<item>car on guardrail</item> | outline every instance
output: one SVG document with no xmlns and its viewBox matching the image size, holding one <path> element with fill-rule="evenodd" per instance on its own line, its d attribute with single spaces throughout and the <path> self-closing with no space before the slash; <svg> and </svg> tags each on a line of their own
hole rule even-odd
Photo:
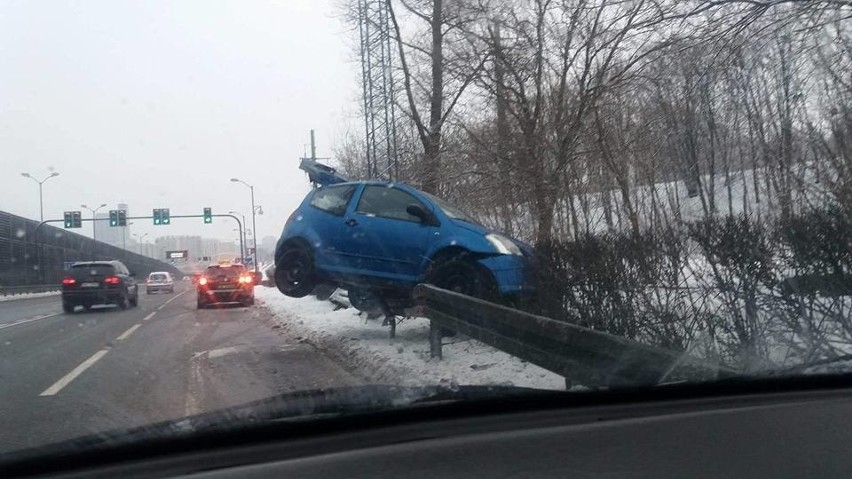
<svg viewBox="0 0 852 479">
<path fill-rule="evenodd" d="M 296 211 L 289 217 L 276 247 L 275 262 L 275 284 L 283 294 L 300 298 L 311 293 L 318 284 L 329 283 L 348 289 L 353 306 L 363 311 L 376 308 L 377 301 L 385 311 L 397 304 L 406 307 L 414 285 L 426 282 L 461 293 L 482 298 L 529 295 L 534 289 L 534 265 L 532 248 L 520 241 L 490 230 L 445 201 L 406 185 L 379 181 L 333 182 L 310 192 Z"/>
<path fill-rule="evenodd" d="M 86 310 L 97 304 L 113 304 L 122 309 L 137 306 L 139 290 L 137 282 L 132 274 L 121 261 L 106 261 L 78 262 L 69 267 L 68 274 L 61 281 L 61 288 L 62 308 L 65 313 L 74 313 L 76 306 L 81 306 Z"/>
</svg>

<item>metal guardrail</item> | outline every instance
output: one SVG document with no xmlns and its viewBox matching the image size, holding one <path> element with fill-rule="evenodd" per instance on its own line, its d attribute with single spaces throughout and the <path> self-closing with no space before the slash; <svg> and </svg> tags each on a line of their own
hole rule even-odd
<svg viewBox="0 0 852 479">
<path fill-rule="evenodd" d="M 683 379 L 698 380 L 731 376 L 737 374 L 735 370 L 705 362 L 685 354 L 651 346 L 621 337 L 535 315 L 425 284 L 415 287 L 414 295 L 425 316 L 431 320 L 430 347 L 432 357 L 442 357 L 441 328 L 450 329 L 565 377 L 569 387 L 574 383 L 590 387 L 625 386 L 642 386 Z"/>
<path fill-rule="evenodd" d="M 0 286 L 0 296 L 8 296 L 26 294 L 59 291 L 61 286 L 57 284 L 53 285 L 39 285 L 17 286 Z"/>
</svg>

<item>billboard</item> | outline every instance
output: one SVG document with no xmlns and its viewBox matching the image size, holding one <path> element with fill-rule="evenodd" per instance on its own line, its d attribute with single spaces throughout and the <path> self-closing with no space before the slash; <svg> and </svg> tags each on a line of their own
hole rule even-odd
<svg viewBox="0 0 852 479">
<path fill-rule="evenodd" d="M 170 260 L 179 259 L 186 259 L 189 257 L 188 250 L 178 250 L 174 251 L 166 251 L 166 259 Z"/>
</svg>

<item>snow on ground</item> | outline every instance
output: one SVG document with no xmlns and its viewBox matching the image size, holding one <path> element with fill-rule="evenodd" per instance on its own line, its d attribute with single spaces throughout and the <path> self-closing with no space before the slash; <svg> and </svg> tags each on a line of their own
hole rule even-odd
<svg viewBox="0 0 852 479">
<path fill-rule="evenodd" d="M 353 308 L 334 311 L 334 305 L 327 301 L 320 301 L 311 296 L 300 299 L 287 297 L 274 288 L 257 287 L 255 292 L 258 303 L 274 313 L 279 324 L 294 335 L 314 345 L 367 381 L 373 383 L 412 385 L 509 385 L 544 389 L 565 390 L 565 378 L 476 341 L 462 337 L 444 338 L 443 359 L 430 359 L 428 319 L 423 318 L 404 319 L 397 327 L 395 339 L 389 339 L 389 327 L 381 327 L 382 319 L 366 320 Z"/>
<path fill-rule="evenodd" d="M 18 294 L 0 295 L 0 302 L 13 300 L 46 297 L 59 295 L 61 293 L 58 291 L 51 291 L 47 292 L 29 293 Z"/>
</svg>

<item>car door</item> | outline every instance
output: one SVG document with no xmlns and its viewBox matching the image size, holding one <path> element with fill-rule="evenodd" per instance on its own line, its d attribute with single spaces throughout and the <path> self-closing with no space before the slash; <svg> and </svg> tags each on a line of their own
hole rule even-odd
<svg viewBox="0 0 852 479">
<path fill-rule="evenodd" d="M 129 297 L 135 297 L 137 292 L 137 282 L 135 278 L 131 275 L 127 267 L 123 263 L 117 262 L 114 265 L 116 270 L 116 274 L 121 278 L 124 285 L 126 285 L 126 289 Z"/>
<path fill-rule="evenodd" d="M 391 185 L 373 185 L 367 184 L 357 199 L 347 212 L 345 222 L 348 232 L 343 246 L 354 270 L 372 276 L 391 280 L 416 281 L 427 250 L 436 230 L 434 226 L 422 224 L 419 218 L 409 214 L 406 210 L 409 205 L 416 204 L 427 210 L 432 211 L 429 207 L 409 193 Z"/>
<path fill-rule="evenodd" d="M 345 224 L 345 214 L 358 185 L 352 184 L 327 186 L 316 191 L 311 198 L 307 213 L 309 222 L 319 240 L 319 244 L 315 246 L 315 260 L 320 267 L 326 270 L 343 272 L 351 263 L 350 259 L 346 257 L 345 248 L 340 247 L 346 243 L 349 232 Z"/>
</svg>

